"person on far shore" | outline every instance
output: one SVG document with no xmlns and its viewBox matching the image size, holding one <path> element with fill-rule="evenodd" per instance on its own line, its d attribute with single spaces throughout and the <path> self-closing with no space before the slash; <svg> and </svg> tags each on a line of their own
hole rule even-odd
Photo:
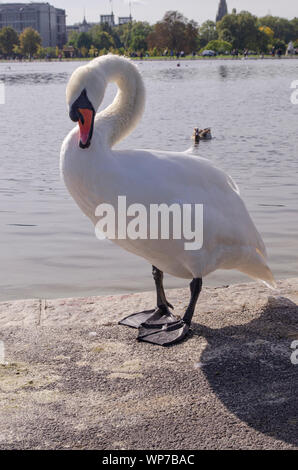
<svg viewBox="0 0 298 470">
<path fill-rule="evenodd" d="M 248 57 L 248 49 L 246 49 L 248 48 L 244 49 L 244 58 L 247 59 Z"/>
<path fill-rule="evenodd" d="M 280 47 L 277 51 L 278 58 L 280 59 L 282 55 L 282 50 Z"/>
<path fill-rule="evenodd" d="M 271 53 L 272 57 L 275 57 L 275 47 L 273 47 Z"/>
</svg>

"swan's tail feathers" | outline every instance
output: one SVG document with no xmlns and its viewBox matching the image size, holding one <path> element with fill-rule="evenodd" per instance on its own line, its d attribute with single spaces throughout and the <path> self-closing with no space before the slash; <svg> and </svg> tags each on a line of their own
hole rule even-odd
<svg viewBox="0 0 298 470">
<path fill-rule="evenodd" d="M 267 265 L 266 268 L 266 273 L 265 271 L 261 279 L 266 285 L 267 286 L 273 289 L 276 289 L 277 287 L 277 285 L 273 275 L 269 267 Z"/>
<path fill-rule="evenodd" d="M 277 285 L 272 272 L 269 267 L 267 263 L 266 256 L 258 248 L 254 253 L 250 255 L 249 259 L 244 263 L 246 264 L 245 268 L 240 270 L 247 274 L 251 277 L 262 281 L 269 287 L 275 289 Z"/>
</svg>

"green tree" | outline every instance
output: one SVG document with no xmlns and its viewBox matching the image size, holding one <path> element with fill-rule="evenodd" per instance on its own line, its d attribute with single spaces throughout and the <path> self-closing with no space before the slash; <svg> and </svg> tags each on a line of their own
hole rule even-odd
<svg viewBox="0 0 298 470">
<path fill-rule="evenodd" d="M 92 45 L 89 51 L 89 56 L 94 58 L 95 57 L 97 56 L 99 51 Z"/>
<path fill-rule="evenodd" d="M 88 52 L 92 44 L 92 38 L 90 34 L 85 32 L 80 32 L 76 38 L 76 47 L 79 49 L 85 48 L 86 50 L 87 48 Z"/>
<path fill-rule="evenodd" d="M 100 37 L 102 32 L 107 33 L 108 36 L 112 38 L 111 43 L 114 44 L 110 47 L 114 47 L 118 48 L 122 46 L 122 43 L 119 36 L 119 30 L 118 32 L 119 27 L 111 27 L 109 24 L 106 23 L 102 24 L 96 25 L 92 27 L 89 33 L 91 35 L 92 41 L 92 45 L 94 45 L 98 41 L 98 37 Z"/>
<path fill-rule="evenodd" d="M 198 24 L 194 21 L 192 20 L 187 23 L 185 31 L 186 41 L 186 46 L 185 48 L 187 52 L 191 52 L 196 51 L 199 47 L 199 45 Z"/>
<path fill-rule="evenodd" d="M 48 47 L 44 49 L 45 51 L 46 57 L 51 58 L 55 58 L 57 57 L 56 52 L 56 48 L 54 47 Z M 39 46 L 38 51 L 40 48 Z"/>
<path fill-rule="evenodd" d="M 291 22 L 293 30 L 293 38 L 298 38 L 298 19 L 296 16 L 295 18 L 291 20 Z"/>
<path fill-rule="evenodd" d="M 274 38 L 272 42 L 272 47 L 273 45 L 276 50 L 280 48 L 283 54 L 286 52 L 287 45 L 286 42 L 280 39 L 276 38 L 276 39 Z"/>
<path fill-rule="evenodd" d="M 245 11 L 243 11 L 238 14 L 227 14 L 222 20 L 217 23 L 217 29 L 220 39 L 231 43 L 233 47 L 241 50 L 246 48 L 254 50 L 263 50 L 265 44 L 268 43 L 268 35 L 259 29 L 258 19 L 250 13 Z"/>
<path fill-rule="evenodd" d="M 177 11 L 168 11 L 164 16 L 163 20 L 155 24 L 153 32 L 148 37 L 148 47 L 153 50 L 155 46 L 158 50 L 169 49 L 175 51 L 181 51 L 183 50 L 188 53 L 194 48 L 198 38 L 198 32 L 196 23 L 188 21 L 182 14 Z M 190 38 L 188 35 L 190 32 Z"/>
<path fill-rule="evenodd" d="M 153 29 L 147 22 L 143 22 L 139 21 L 141 22 L 136 22 L 132 23 L 130 28 L 128 40 L 126 43 L 128 47 L 136 51 L 144 50 L 144 51 L 148 49 L 148 44 L 147 39 L 149 35 Z"/>
<path fill-rule="evenodd" d="M 295 35 L 296 25 L 298 29 L 298 20 L 297 18 L 291 21 L 284 18 L 276 17 L 269 15 L 258 19 L 259 26 L 268 26 L 273 30 L 274 34 L 274 38 L 278 38 L 287 43 L 296 37 Z M 296 21 L 294 21 L 297 20 L 297 24 Z"/>
<path fill-rule="evenodd" d="M 89 50 L 84 46 L 83 45 L 80 49 L 80 52 L 81 56 L 85 58 L 86 57 L 88 57 Z"/>
<path fill-rule="evenodd" d="M 216 29 L 216 23 L 210 20 L 208 20 L 202 24 L 199 28 L 199 37 L 200 47 L 203 47 L 211 41 L 214 40 L 218 39 L 218 33 Z"/>
<path fill-rule="evenodd" d="M 168 11 L 164 16 L 163 20 L 155 24 L 154 31 L 150 34 L 148 38 L 149 46 L 151 48 L 157 47 L 159 49 L 164 49 L 168 48 L 174 51 L 179 51 L 184 50 L 185 46 L 185 36 L 186 18 L 180 13 L 176 11 Z"/>
<path fill-rule="evenodd" d="M 131 22 L 120 25 L 119 25 L 115 27 L 121 46 L 122 47 L 123 47 L 126 49 L 128 49 L 130 44 L 131 38 L 131 34 L 132 24 Z"/>
<path fill-rule="evenodd" d="M 77 44 L 79 33 L 76 31 L 72 31 L 69 36 L 69 38 L 67 44 L 67 45 L 72 46 L 76 48 L 77 48 Z"/>
<path fill-rule="evenodd" d="M 95 27 L 92 31 L 92 44 L 95 48 L 99 50 L 104 49 L 108 50 L 113 47 L 115 47 L 115 43 L 114 39 L 108 32 L 104 31 L 100 28 Z"/>
<path fill-rule="evenodd" d="M 226 41 L 220 40 L 212 40 L 214 41 L 210 41 L 206 46 L 205 49 L 210 50 L 212 50 L 220 54 L 223 54 L 227 52 L 231 52 L 232 48 L 232 44 Z"/>
<path fill-rule="evenodd" d="M 19 38 L 17 33 L 13 28 L 8 26 L 9 27 L 5 27 L 0 30 L 0 49 L 2 53 L 6 56 L 10 56 L 13 54 L 14 48 L 15 45 L 19 45 Z"/>
<path fill-rule="evenodd" d="M 28 55 L 31 56 L 37 53 L 37 52 L 42 41 L 40 34 L 35 30 L 31 27 L 24 29 L 24 31 L 20 34 L 20 38 L 19 36 L 21 50 L 24 55 Z"/>
<path fill-rule="evenodd" d="M 47 53 L 46 49 L 40 46 L 39 46 L 37 50 L 37 56 L 39 59 L 43 59 L 46 58 L 47 54 Z"/>
<path fill-rule="evenodd" d="M 21 49 L 19 45 L 14 45 L 13 50 L 13 52 L 16 56 L 21 57 L 22 53 Z"/>
<path fill-rule="evenodd" d="M 272 41 L 273 36 L 272 34 L 272 30 L 269 28 L 262 29 L 262 26 L 257 33 L 256 41 L 256 45 L 255 49 L 260 52 L 268 52 L 272 47 L 270 49 L 270 45 Z"/>
<path fill-rule="evenodd" d="M 274 32 L 270 27 L 266 26 L 261 26 L 260 25 L 259 30 L 263 32 L 267 35 L 270 40 L 272 40 L 274 36 Z"/>
</svg>

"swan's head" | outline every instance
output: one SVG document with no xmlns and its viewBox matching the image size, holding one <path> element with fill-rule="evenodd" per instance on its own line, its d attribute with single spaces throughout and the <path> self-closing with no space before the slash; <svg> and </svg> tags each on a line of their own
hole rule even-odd
<svg viewBox="0 0 298 470">
<path fill-rule="evenodd" d="M 69 109 L 69 115 L 72 121 L 78 122 L 80 130 L 80 138 L 79 145 L 83 150 L 90 146 L 93 134 L 94 127 L 94 123 L 96 112 L 102 101 L 106 85 L 106 82 L 103 76 L 101 77 L 92 65 L 80 66 L 72 75 L 67 86 L 66 95 L 67 102 Z"/>
</svg>

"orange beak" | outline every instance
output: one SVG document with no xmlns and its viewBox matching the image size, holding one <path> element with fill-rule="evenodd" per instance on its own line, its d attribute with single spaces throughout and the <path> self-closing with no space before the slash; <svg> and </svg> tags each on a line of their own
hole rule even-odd
<svg viewBox="0 0 298 470">
<path fill-rule="evenodd" d="M 93 132 L 94 118 L 94 113 L 92 110 L 84 108 L 85 109 L 79 108 L 78 110 L 80 114 L 79 124 L 80 132 L 80 141 L 84 148 L 90 145 L 90 141 L 92 137 Z"/>
</svg>

